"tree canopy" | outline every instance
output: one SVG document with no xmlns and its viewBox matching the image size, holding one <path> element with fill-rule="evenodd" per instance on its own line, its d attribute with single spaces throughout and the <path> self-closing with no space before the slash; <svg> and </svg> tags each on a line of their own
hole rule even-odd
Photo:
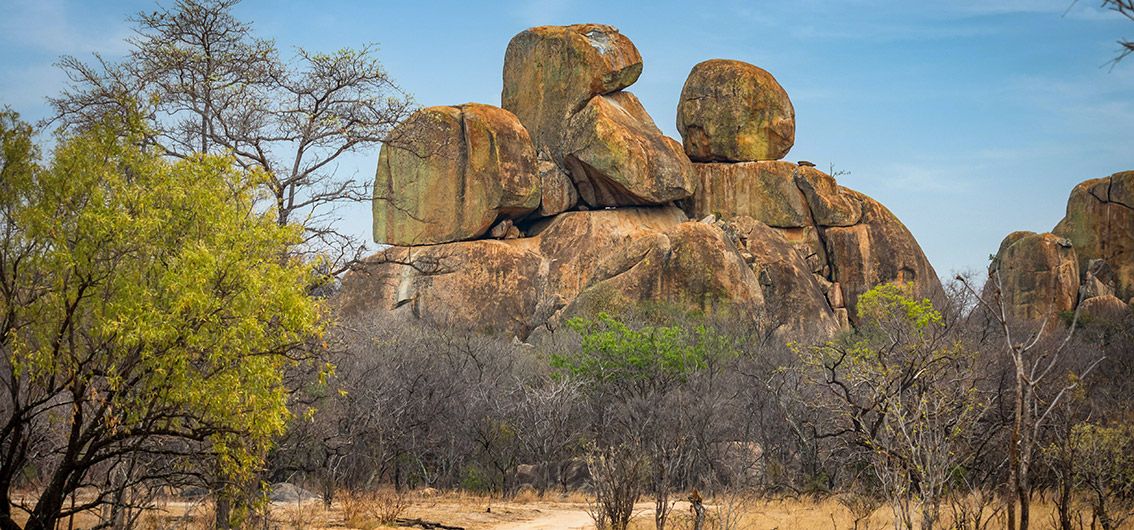
<svg viewBox="0 0 1134 530">
<path fill-rule="evenodd" d="M 9 111 L 0 120 L 4 156 L 0 170 L 0 364 L 0 526 L 15 529 L 13 489 L 19 480 L 30 480 L 40 493 L 34 501 L 20 507 L 31 514 L 25 529 L 53 528 L 57 518 L 106 503 L 122 508 L 122 492 L 158 478 L 167 485 L 193 476 L 205 461 L 233 476 L 247 475 L 258 466 L 271 439 L 283 430 L 288 416 L 282 372 L 322 335 L 321 304 L 306 293 L 314 278 L 311 267 L 288 252 L 302 236 L 299 228 L 277 224 L 275 210 L 262 211 L 254 205 L 267 176 L 260 170 L 239 170 L 224 156 L 195 155 L 173 163 L 153 149 L 140 149 L 141 121 L 133 118 L 125 131 L 120 124 L 97 124 L 80 134 L 63 136 L 48 165 L 38 166 L 28 127 Z M 99 493 L 71 507 L 63 507 L 66 495 L 89 486 Z"/>
</svg>

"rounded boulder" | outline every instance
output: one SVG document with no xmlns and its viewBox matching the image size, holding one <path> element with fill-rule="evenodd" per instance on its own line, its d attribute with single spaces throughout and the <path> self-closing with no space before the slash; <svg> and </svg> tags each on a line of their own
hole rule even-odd
<svg viewBox="0 0 1134 530">
<path fill-rule="evenodd" d="M 685 151 L 693 161 L 724 161 L 728 162 L 776 160 L 785 157 L 795 142 L 795 112 L 787 93 L 771 74 L 756 66 L 736 60 L 714 59 L 697 64 L 690 73 L 682 90 L 677 111 L 677 128 L 682 137 Z"/>
<path fill-rule="evenodd" d="M 381 148 L 373 198 L 373 229 L 375 242 L 404 246 L 433 244 L 473 239 L 483 235 L 501 218 L 519 218 L 540 207 L 541 187 L 534 147 L 526 130 L 514 115 L 498 107 L 471 103 L 466 105 L 430 107 L 419 110 L 394 130 L 389 141 Z"/>
</svg>

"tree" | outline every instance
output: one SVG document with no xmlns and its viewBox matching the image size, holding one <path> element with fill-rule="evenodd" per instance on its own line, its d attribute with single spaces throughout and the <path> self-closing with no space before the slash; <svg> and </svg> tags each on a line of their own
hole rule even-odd
<svg viewBox="0 0 1134 530">
<path fill-rule="evenodd" d="M 899 284 L 882 284 L 861 295 L 858 305 L 859 328 L 853 333 L 803 352 L 805 363 L 811 365 L 842 428 L 867 454 L 877 479 L 892 506 L 896 527 L 914 528 L 914 513 L 920 515 L 920 528 L 933 529 L 951 481 L 972 453 L 968 448 L 990 401 L 978 384 L 983 370 L 976 354 L 951 338 L 944 318 L 928 299 L 913 299 L 907 286 Z"/>
<path fill-rule="evenodd" d="M 288 416 L 281 371 L 302 357 L 322 332 L 321 307 L 304 292 L 313 279 L 311 267 L 286 253 L 300 238 L 299 229 L 277 225 L 274 210 L 257 213 L 254 196 L 267 177 L 260 171 L 236 171 L 228 158 L 194 155 L 173 164 L 149 149 L 139 148 L 140 122 L 94 124 L 83 134 L 62 137 L 49 167 L 37 167 L 28 139 L 29 129 L 8 112 L 0 120 L 4 149 L 0 202 L 0 347 L 0 529 L 16 530 L 13 508 L 27 511 L 26 530 L 54 529 L 56 520 L 106 504 L 121 513 L 132 489 L 156 482 L 172 486 L 196 477 L 204 464 L 239 478 L 257 469 L 271 440 L 282 431 Z M 14 494 L 19 486 L 32 486 L 39 496 L 29 500 Z M 64 502 L 80 489 L 96 492 L 92 495 Z"/>
<path fill-rule="evenodd" d="M 1005 303 L 999 295 L 1003 288 L 999 269 L 994 267 L 990 281 L 994 288 L 988 297 L 980 297 L 967 279 L 959 276 L 955 278 L 979 301 L 980 312 L 1004 339 L 1003 347 L 1011 363 L 1013 385 L 1012 428 L 1009 446 L 1009 471 L 1008 484 L 1010 491 L 1007 513 L 1009 530 L 1027 530 L 1030 523 L 1030 504 L 1032 489 L 1032 464 L 1040 448 L 1040 433 L 1062 401 L 1082 386 L 1084 380 L 1106 357 L 1091 355 L 1077 371 L 1068 371 L 1066 366 L 1079 320 L 1082 295 L 1066 330 L 1059 336 L 1047 329 L 1048 321 L 1040 323 L 1015 321 L 1009 317 Z"/>
<path fill-rule="evenodd" d="M 1075 474 L 1089 495 L 1089 502 L 1095 518 L 1104 530 L 1120 529 L 1134 513 L 1134 427 L 1126 423 L 1110 426 L 1106 426 L 1083 422 L 1072 428 L 1071 445 L 1080 462 Z"/>
<path fill-rule="evenodd" d="M 713 397 L 707 393 L 692 392 L 692 382 L 715 362 L 736 356 L 729 341 L 706 326 L 641 326 L 634 328 L 604 313 L 595 320 L 576 318 L 568 321 L 568 326 L 581 336 L 581 344 L 576 352 L 552 355 L 551 362 L 560 374 L 580 380 L 595 409 L 591 427 L 596 430 L 596 444 L 592 450 L 593 465 L 602 465 L 606 475 L 598 474 L 594 480 L 606 479 L 608 488 L 596 484 L 607 521 L 616 530 L 625 529 L 630 514 L 623 507 L 633 504 L 642 488 L 633 484 L 634 480 L 645 479 L 654 495 L 656 529 L 664 530 L 671 507 L 669 495 L 683 475 L 712 442 L 699 434 L 713 433 L 704 420 L 717 412 L 702 405 Z"/>
<path fill-rule="evenodd" d="M 414 104 L 392 81 L 374 55 L 374 46 L 318 54 L 299 48 L 293 61 L 283 61 L 273 42 L 255 37 L 250 26 L 231 13 L 238 0 L 179 0 L 172 6 L 138 14 L 133 20 L 136 36 L 129 40 L 133 50 L 122 63 L 109 62 L 96 54 L 94 65 L 64 56 L 58 64 L 70 78 L 70 88 L 51 100 L 56 112 L 55 121 L 68 130 L 82 130 L 100 122 L 105 115 L 129 116 L 140 104 L 150 129 L 143 139 L 173 158 L 186 159 L 198 153 L 229 154 L 245 170 L 257 169 L 267 176 L 261 183 L 273 204 L 279 225 L 296 224 L 304 228 L 302 248 L 329 256 L 328 272 L 339 273 L 362 255 L 366 245 L 334 226 L 336 208 L 350 201 L 369 201 L 371 191 L 369 182 L 335 173 L 342 155 L 394 140 L 390 135 L 393 126 L 408 115 Z"/>
</svg>

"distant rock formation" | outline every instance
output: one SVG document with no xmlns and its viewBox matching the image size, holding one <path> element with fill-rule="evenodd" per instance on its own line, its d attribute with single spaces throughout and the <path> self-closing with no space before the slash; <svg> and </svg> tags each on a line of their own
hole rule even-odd
<svg viewBox="0 0 1134 530">
<path fill-rule="evenodd" d="M 1084 181 L 1072 189 L 1065 216 L 1050 233 L 1015 232 L 1005 237 L 989 270 L 988 292 L 999 296 L 1009 317 L 1018 321 L 1048 321 L 1050 329 L 1078 307 L 1082 319 L 1112 318 L 1129 311 L 1134 302 L 1134 170 L 1114 174 L 1108 177 Z"/>
<path fill-rule="evenodd" d="M 652 304 L 709 313 L 726 313 L 752 322 L 754 332 L 782 340 L 829 336 L 852 324 L 857 297 L 876 284 L 898 280 L 912 283 L 924 297 L 940 292 L 938 278 L 913 237 L 891 212 L 869 197 L 845 188 L 811 164 L 783 162 L 795 139 L 794 110 L 786 92 L 767 71 L 739 61 L 711 60 L 694 66 L 682 92 L 677 121 L 684 143 L 665 137 L 628 87 L 642 74 L 641 56 L 631 41 L 609 25 L 583 25 L 533 27 L 515 36 L 506 49 L 502 108 L 473 104 L 422 109 L 394 131 L 397 142 L 382 146 L 374 197 L 374 240 L 393 245 L 369 257 L 346 276 L 337 302 L 345 313 L 381 311 L 388 315 L 526 338 L 571 316 Z"/>
</svg>

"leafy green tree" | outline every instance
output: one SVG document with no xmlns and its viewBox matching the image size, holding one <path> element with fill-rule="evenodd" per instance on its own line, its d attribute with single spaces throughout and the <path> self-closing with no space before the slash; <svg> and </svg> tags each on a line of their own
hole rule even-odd
<svg viewBox="0 0 1134 530">
<path fill-rule="evenodd" d="M 1071 446 L 1079 464 L 1074 472 L 1088 495 L 1088 502 L 1099 525 L 1105 530 L 1120 528 L 1134 515 L 1134 427 L 1126 423 L 1117 423 L 1113 425 L 1101 425 L 1085 422 L 1073 426 L 1071 436 Z"/>
<path fill-rule="evenodd" d="M 302 237 L 300 229 L 277 224 L 274 211 L 255 207 L 264 172 L 236 170 L 228 158 L 200 155 L 172 163 L 152 151 L 139 149 L 140 120 L 129 119 L 130 127 L 96 125 L 75 136 L 62 137 L 47 167 L 37 165 L 29 129 L 8 111 L 0 119 L 4 155 L 0 175 L 0 431 L 0 529 L 18 530 L 14 508 L 28 512 L 25 530 L 54 529 L 58 519 L 104 505 L 112 515 L 130 508 L 128 491 L 153 482 L 176 484 L 208 465 L 234 477 L 249 476 L 260 464 L 272 438 L 283 431 L 288 417 L 282 372 L 309 351 L 322 333 L 322 306 L 305 292 L 314 277 L 310 266 L 289 255 L 289 248 Z M 14 493 L 19 486 L 28 486 L 39 495 L 27 499 Z M 80 489 L 92 495 L 71 496 Z"/>
<path fill-rule="evenodd" d="M 594 478 L 605 482 L 595 486 L 601 508 L 592 511 L 598 525 L 606 524 L 615 529 L 625 529 L 634 503 L 643 488 L 639 481 L 645 480 L 655 500 L 655 527 L 664 529 L 672 505 L 668 497 L 678 480 L 704 452 L 715 410 L 708 410 L 706 403 L 712 401 L 713 393 L 701 390 L 695 383 L 711 371 L 710 367 L 735 357 L 735 350 L 730 340 L 703 324 L 686 327 L 678 325 L 633 327 L 602 312 L 596 320 L 577 318 L 568 321 L 568 326 L 582 337 L 578 351 L 551 356 L 551 364 L 558 372 L 580 382 L 595 411 L 594 425 L 598 430 L 590 455 L 591 464 L 602 468 Z"/>
</svg>

